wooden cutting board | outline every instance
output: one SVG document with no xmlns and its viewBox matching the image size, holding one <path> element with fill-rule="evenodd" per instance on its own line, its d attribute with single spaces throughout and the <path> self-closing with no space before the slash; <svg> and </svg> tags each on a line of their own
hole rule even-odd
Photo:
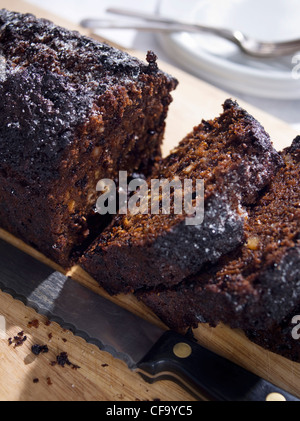
<svg viewBox="0 0 300 421">
<path fill-rule="evenodd" d="M 54 323 L 48 324 L 46 319 L 7 294 L 0 292 L 0 324 L 5 318 L 7 334 L 0 336 L 0 400 L 95 400 L 122 401 L 146 400 L 193 401 L 193 397 L 172 382 L 163 381 L 150 385 L 144 382 L 139 375 L 130 371 L 124 363 L 114 358 Z M 193 332 L 201 344 L 292 393 L 300 397 L 300 365 L 277 355 L 266 351 L 249 341 L 242 332 L 230 329 L 223 325 L 213 328 L 202 324 Z M 174 99 L 168 117 L 164 145 L 164 155 L 173 147 L 203 118 L 213 118 L 221 112 L 221 105 L 230 95 L 180 70 L 164 63 L 160 63 L 161 68 L 179 79 L 179 86 L 173 95 Z M 109 297 L 97 284 L 97 283 L 78 267 L 74 267 L 71 272 L 74 279 L 89 288 L 137 314 L 159 325 L 163 326 L 156 316 L 132 296 Z M 271 136 L 275 146 L 279 149 L 289 145 L 296 134 L 292 128 L 281 121 L 239 100 L 234 98 L 260 121 Z M 0 0 L 0 6 L 11 10 L 34 13 L 39 17 L 47 18 L 62 26 L 80 30 L 84 34 L 90 34 L 74 25 L 20 0 Z M 0 230 L 0 237 L 59 270 L 55 264 L 5 231 Z M 53 366 L 50 364 L 60 352 L 67 352 L 72 363 L 81 366 L 76 371 L 68 367 Z M 16 336 L 22 330 L 28 339 L 20 347 L 8 346 L 8 338 Z M 47 344 L 50 352 L 36 357 L 31 353 L 30 348 L 34 343 Z M 146 54 L 134 51 L 134 55 L 144 58 Z M 32 320 L 39 321 L 32 324 Z"/>
</svg>

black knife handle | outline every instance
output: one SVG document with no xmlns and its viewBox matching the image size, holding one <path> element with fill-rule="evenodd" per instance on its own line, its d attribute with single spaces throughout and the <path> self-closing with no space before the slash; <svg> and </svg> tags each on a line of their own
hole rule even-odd
<svg viewBox="0 0 300 421">
<path fill-rule="evenodd" d="M 157 380 L 167 379 L 175 381 L 185 388 L 195 396 L 202 400 L 219 401 L 256 401 L 275 400 L 298 401 L 300 400 L 283 390 L 232 362 L 210 351 L 184 336 L 170 330 L 165 332 L 162 336 L 141 361 L 137 364 L 137 370 L 145 380 L 151 383 Z"/>
</svg>

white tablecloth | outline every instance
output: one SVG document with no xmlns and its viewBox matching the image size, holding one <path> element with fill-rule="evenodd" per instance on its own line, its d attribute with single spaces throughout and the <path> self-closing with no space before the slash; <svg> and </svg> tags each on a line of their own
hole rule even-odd
<svg viewBox="0 0 300 421">
<path fill-rule="evenodd" d="M 26 0 L 32 3 L 74 22 L 78 23 L 82 19 L 88 17 L 102 17 L 107 16 L 104 11 L 109 7 L 119 7 L 131 9 L 136 9 L 149 12 L 154 12 L 158 0 L 119 0 Z M 300 132 L 300 100 L 277 100 L 246 95 L 226 89 L 232 96 L 236 96 L 261 109 L 281 119 L 293 127 Z M 179 65 L 174 62 L 167 52 L 162 49 L 157 39 L 153 34 L 128 30 L 106 30 L 100 32 L 104 37 L 128 48 L 130 47 L 144 51 L 151 49 L 158 55 L 159 59 L 163 60 L 177 66 Z"/>
</svg>

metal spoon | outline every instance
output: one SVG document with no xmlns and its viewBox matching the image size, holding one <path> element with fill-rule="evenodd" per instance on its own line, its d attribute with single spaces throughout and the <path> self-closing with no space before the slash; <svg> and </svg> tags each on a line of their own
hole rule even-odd
<svg viewBox="0 0 300 421">
<path fill-rule="evenodd" d="M 203 25 L 187 23 L 154 15 L 131 10 L 115 8 L 108 8 L 107 12 L 128 17 L 141 19 L 143 22 L 128 22 L 116 21 L 105 19 L 85 19 L 81 21 L 81 26 L 91 29 L 101 28 L 104 29 L 133 29 L 154 32 L 168 32 L 166 33 L 177 32 L 210 33 L 226 39 L 237 45 L 245 54 L 259 58 L 272 58 L 286 55 L 290 55 L 300 50 L 300 39 L 281 42 L 266 42 L 257 40 L 250 37 L 237 30 L 231 30 L 223 28 L 217 28 Z"/>
</svg>

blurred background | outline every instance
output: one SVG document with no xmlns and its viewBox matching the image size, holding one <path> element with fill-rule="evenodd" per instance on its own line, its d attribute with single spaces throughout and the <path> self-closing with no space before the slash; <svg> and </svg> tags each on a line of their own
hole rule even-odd
<svg viewBox="0 0 300 421">
<path fill-rule="evenodd" d="M 281 119 L 300 132 L 300 53 L 275 59 L 256 59 L 245 55 L 232 43 L 212 35 L 188 33 L 157 33 L 127 29 L 100 29 L 94 32 L 124 48 L 145 51 L 151 49 L 156 53 L 159 59 L 176 66 L 224 90 L 230 95 L 243 100 Z M 283 41 L 300 37 L 300 26 L 298 20 L 300 13 L 300 0 L 294 0 L 147 0 L 63 0 L 27 0 L 27 1 L 75 23 L 87 18 L 107 18 L 132 24 L 138 22 L 130 18 L 107 13 L 107 8 L 115 7 L 155 14 L 189 22 L 240 30 L 253 37 L 264 40 Z"/>
</svg>

